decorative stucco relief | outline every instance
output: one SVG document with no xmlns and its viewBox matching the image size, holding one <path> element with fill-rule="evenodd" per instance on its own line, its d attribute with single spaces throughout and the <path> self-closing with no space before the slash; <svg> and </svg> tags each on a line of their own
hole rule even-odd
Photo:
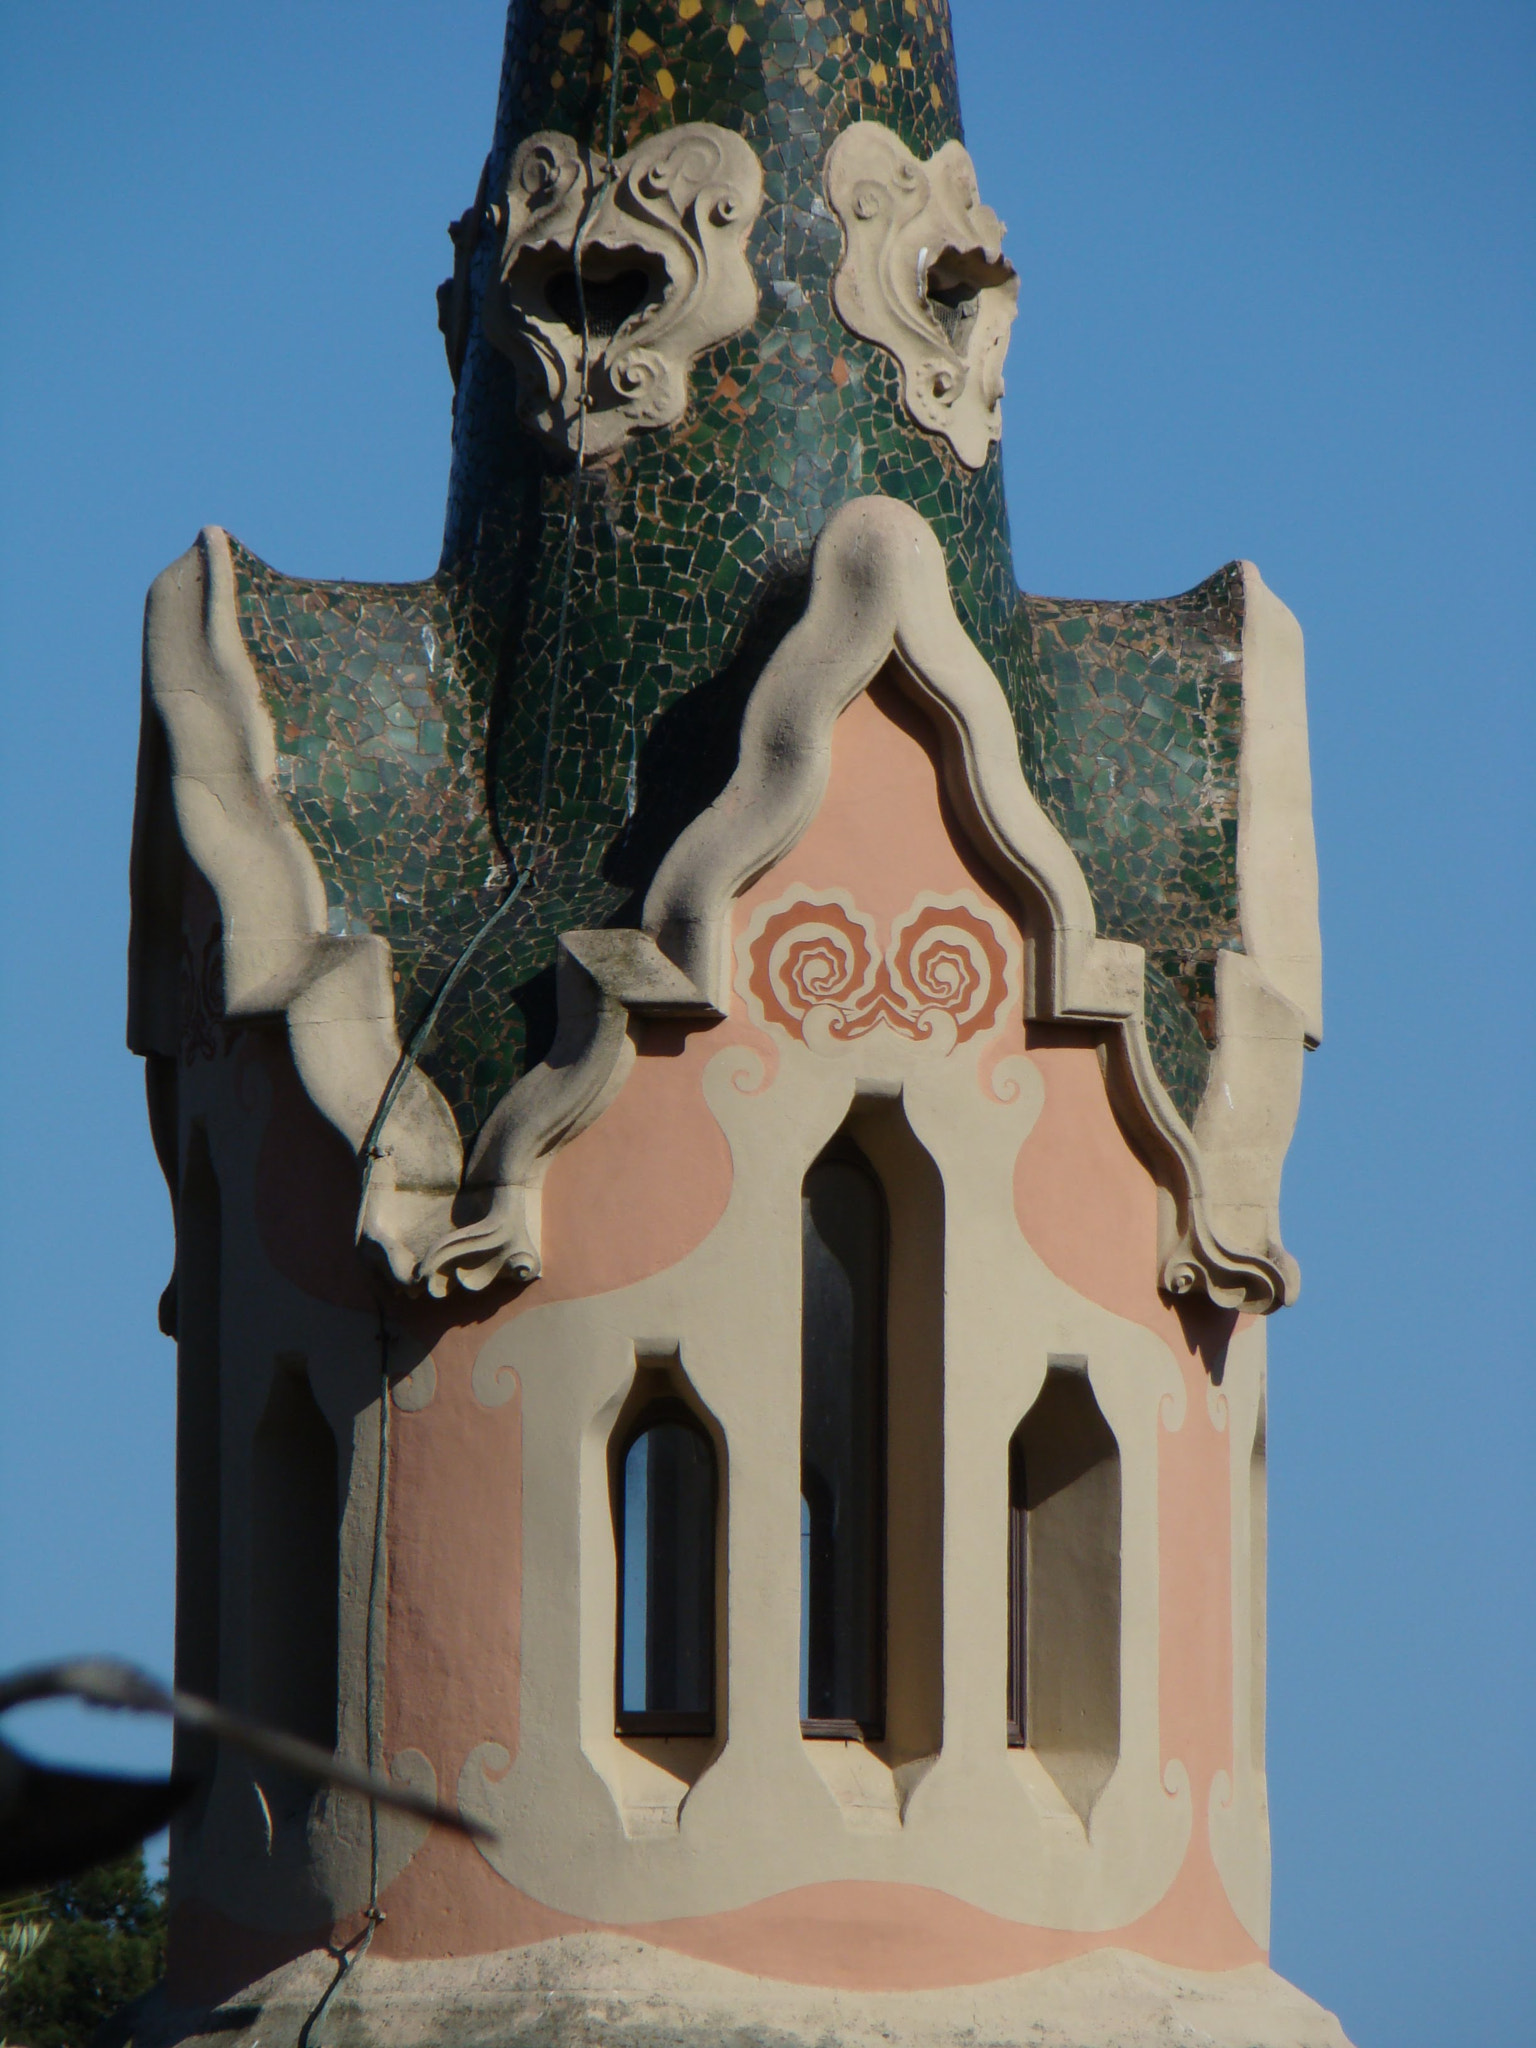
<svg viewBox="0 0 1536 2048">
<path fill-rule="evenodd" d="M 918 512 L 895 501 L 872 496 L 846 505 L 829 520 L 816 549 L 810 604 L 763 673 L 745 711 L 738 769 L 720 798 L 681 835 L 659 870 L 645 904 L 644 923 L 704 997 L 723 1009 L 730 984 L 730 907 L 736 895 L 793 847 L 812 819 L 828 781 L 832 729 L 840 713 L 895 654 L 896 681 L 933 714 L 941 739 L 947 791 L 965 833 L 1015 892 L 1032 940 L 1024 1010 L 1029 1019 L 1106 1025 L 1109 1081 L 1116 1106 L 1166 1191 L 1158 1279 L 1172 1292 L 1202 1291 L 1223 1306 L 1264 1313 L 1295 1296 L 1297 1269 L 1279 1240 L 1279 1175 L 1297 1109 L 1306 1020 L 1296 1003 L 1268 981 L 1263 956 L 1230 954 L 1217 991 L 1218 1055 L 1197 1141 L 1155 1073 L 1147 1043 L 1143 1005 L 1144 954 L 1141 947 L 1099 937 L 1088 883 L 1073 853 L 1027 787 L 1004 691 L 954 614 L 941 544 Z M 1315 902 L 1300 861 L 1272 886 L 1296 893 L 1288 927 L 1301 957 L 1317 947 Z M 1250 834 L 1264 838 L 1263 790 L 1250 786 Z M 1291 724 L 1292 743 L 1304 749 L 1304 724 Z"/>
<path fill-rule="evenodd" d="M 549 1158 L 611 1102 L 633 1057 L 632 1016 L 723 1017 L 732 1005 L 731 913 L 736 897 L 794 846 L 821 804 L 837 717 L 895 656 L 892 674 L 936 720 L 949 798 L 964 831 L 1013 890 L 1031 940 L 1022 1001 L 1027 1018 L 1104 1026 L 1115 1105 L 1166 1189 L 1159 1281 L 1172 1292 L 1204 1291 L 1223 1306 L 1263 1312 L 1294 1296 L 1298 1275 L 1278 1236 L 1279 1175 L 1298 1105 L 1302 1046 L 1315 1029 L 1316 917 L 1308 834 L 1297 841 L 1303 792 L 1293 775 L 1280 821 L 1266 820 L 1263 785 L 1249 778 L 1243 829 L 1252 845 L 1289 832 L 1294 859 L 1270 881 L 1269 923 L 1286 936 L 1275 986 L 1262 952 L 1224 953 L 1217 986 L 1217 1058 L 1194 1132 L 1181 1118 L 1153 1069 L 1143 1020 L 1143 949 L 1100 937 L 1083 869 L 1026 785 L 1007 699 L 952 609 L 942 547 L 926 520 L 905 504 L 874 496 L 846 504 L 828 522 L 815 551 L 810 602 L 761 675 L 744 712 L 738 767 L 722 795 L 684 830 L 662 863 L 643 906 L 642 929 L 567 933 L 560 942 L 558 1035 L 547 1060 L 522 1077 L 493 1110 L 466 1164 L 453 1118 L 437 1089 L 412 1067 L 376 1142 L 358 1231 L 402 1284 L 441 1293 L 541 1271 L 539 1195 Z M 226 1016 L 285 1016 L 297 1071 L 312 1100 L 360 1153 L 401 1058 L 386 940 L 329 936 L 321 877 L 276 788 L 273 730 L 236 625 L 227 541 L 214 528 L 152 591 L 147 631 L 148 732 L 142 755 L 136 863 L 144 875 L 167 865 L 158 848 L 177 836 L 220 900 Z M 874 955 L 839 1028 L 851 1035 L 877 993 L 886 1023 L 958 1031 L 974 1014 L 964 985 L 987 957 L 986 942 L 947 908 L 944 945 L 913 928 Z M 180 903 L 145 882 L 134 942 L 134 1045 L 162 1052 L 160 1016 L 173 1018 Z M 1305 749 L 1305 728 L 1293 716 L 1300 642 L 1256 664 L 1272 680 L 1252 707 L 1271 748 Z M 1255 632 L 1283 643 L 1284 608 L 1274 604 Z"/>
<path fill-rule="evenodd" d="M 1032 1941 L 1051 1928 L 1109 1935 L 1170 1898 L 1198 1820 L 1188 1759 L 1167 1757 L 1163 1695 L 1169 1578 L 1160 1531 L 1163 1443 L 1189 1414 L 1188 1390 L 1169 1344 L 1058 1278 L 1013 1222 L 1016 1163 L 1046 1099 L 1041 1072 L 1020 1055 L 1016 1086 L 978 1086 L 985 1035 L 950 1053 L 881 1026 L 834 1058 L 775 1026 L 775 1056 L 734 1038 L 704 1063 L 699 1086 L 732 1158 L 731 1198 L 713 1227 L 679 1257 L 629 1284 L 550 1299 L 486 1330 L 472 1366 L 473 1396 L 490 1410 L 516 1393 L 531 1455 L 522 1476 L 521 1706 L 516 1744 L 488 1713 L 457 1779 L 461 1809 L 498 1830 L 482 1854 L 499 1876 L 557 1912 L 612 1925 L 749 1913 L 824 1915 L 831 1885 L 882 1886 L 880 1918 L 900 1911 L 901 1885 L 931 1916 L 937 1897 L 992 1915 L 988 1939 Z M 863 1744 L 804 1741 L 799 1723 L 801 1195 L 807 1169 L 842 1129 L 851 1129 L 890 1192 L 892 1404 L 914 1428 L 910 1389 L 944 1358 L 964 1365 L 943 1375 L 924 1460 L 894 1434 L 902 1514 L 891 1544 L 894 1599 L 886 1739 Z M 1085 1820 L 1039 1753 L 1005 1746 L 1005 1632 L 972 1621 L 1006 1613 L 1007 1440 L 1037 1399 L 1057 1351 L 1077 1359 L 1118 1447 L 1121 1470 L 1119 1715 L 1115 1764 Z M 719 1444 L 729 1513 L 718 1650 L 729 1740 L 668 1772 L 615 1737 L 612 1707 L 619 1570 L 609 1449 L 643 1361 L 676 1356 Z M 624 1161 L 626 1206 L 690 1167 L 687 1147 Z M 615 1165 L 592 1146 L 566 1162 L 594 1205 Z M 917 1643 L 927 1642 L 943 1690 L 913 1694 Z M 920 1574 L 904 1549 L 913 1524 L 939 1532 Z"/>
<path fill-rule="evenodd" d="M 1001 252 L 1003 228 L 995 213 L 980 201 L 973 161 L 959 141 L 946 141 L 924 165 L 895 133 L 876 122 L 857 122 L 842 132 L 827 156 L 826 179 L 829 201 L 843 228 L 846 248 L 832 288 L 836 313 L 853 332 L 889 351 L 901 368 L 903 401 L 918 426 L 944 437 L 964 464 L 978 469 L 1001 434 L 1002 369 L 1018 299 L 1018 277 Z"/>
<path fill-rule="evenodd" d="M 491 208 L 491 226 L 500 233 L 499 258 L 481 313 L 485 332 L 518 368 L 520 415 L 526 424 L 563 448 L 592 457 L 611 452 L 635 431 L 671 425 L 687 410 L 689 368 L 697 355 L 752 324 L 759 294 L 744 251 L 762 199 L 762 170 L 750 145 L 726 129 L 699 121 L 647 138 L 610 168 L 567 134 L 542 132 L 525 139 L 513 158 L 504 192 Z"/>
<path fill-rule="evenodd" d="M 978 900 L 922 894 L 892 925 L 888 943 L 882 944 L 875 921 L 844 891 L 796 891 L 775 903 L 760 907 L 738 942 L 737 986 L 754 1021 L 783 1032 L 818 1051 L 835 1056 L 882 1027 L 941 1055 L 993 1029 L 1004 1015 L 1010 994 L 1018 996 L 1017 946 Z"/>
<path fill-rule="evenodd" d="M 361 1159 L 381 1103 L 402 1065 L 389 944 L 382 937 L 330 935 L 322 877 L 277 788 L 274 727 L 239 632 L 227 536 L 213 527 L 152 586 L 146 618 L 145 711 L 134 835 L 135 918 L 130 938 L 130 1045 L 143 1054 L 176 1054 L 180 1032 L 181 904 L 178 864 L 184 852 L 212 886 L 220 911 L 223 1014 L 228 1021 L 265 1015 L 284 1018 L 296 1072 L 310 1099 Z M 357 1234 L 402 1285 L 442 1294 L 452 1280 L 476 1289 L 505 1273 L 524 1280 L 539 1272 L 538 1193 L 550 1154 L 593 1121 L 620 1084 L 634 1050 L 627 1031 L 629 1015 L 711 1014 L 709 1006 L 643 932 L 568 934 L 558 969 L 560 1025 L 548 1059 L 522 1078 L 492 1112 L 467 1163 L 449 1105 L 419 1067 L 409 1065 L 375 1143 Z"/>
</svg>

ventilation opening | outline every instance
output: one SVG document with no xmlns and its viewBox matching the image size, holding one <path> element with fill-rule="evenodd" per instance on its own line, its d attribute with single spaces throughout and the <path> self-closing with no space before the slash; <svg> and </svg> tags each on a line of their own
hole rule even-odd
<svg viewBox="0 0 1536 2048">
<path fill-rule="evenodd" d="M 216 1701 L 221 1687 L 221 1296 L 222 1228 L 221 1199 L 205 1129 L 200 1122 L 191 1129 L 176 1215 L 177 1399 L 176 1454 L 176 1684 L 181 1689 Z M 187 1819 L 195 1822 L 205 1801 L 216 1751 L 212 1737 L 179 1727 L 174 1738 L 175 1767 L 204 1779 Z"/>
<path fill-rule="evenodd" d="M 338 1646 L 338 1468 L 334 1434 L 314 1398 L 303 1360 L 283 1359 L 278 1362 L 268 1400 L 253 1443 L 251 1541 L 251 1709 L 257 1717 L 333 1751 L 337 1740 Z M 309 1788 L 294 1781 L 277 1787 L 285 1807 L 293 1811 L 308 1804 Z"/>
<path fill-rule="evenodd" d="M 589 260 L 582 268 L 582 292 L 578 296 L 575 267 L 554 272 L 545 280 L 544 295 L 552 317 L 576 333 L 581 332 L 583 298 L 589 339 L 605 341 L 655 296 L 652 277 L 644 268 L 625 268 L 604 276 Z"/>
<path fill-rule="evenodd" d="M 955 353 L 965 355 L 978 312 L 983 290 L 1005 284 L 1015 274 L 1007 261 L 989 262 L 979 250 L 963 252 L 946 248 L 929 267 L 923 279 L 923 292 L 930 311 Z"/>
<path fill-rule="evenodd" d="M 1119 1757 L 1121 1594 L 1121 1484 L 1118 1445 L 1095 1399 L 1085 1366 L 1076 1362 L 1052 1362 L 1039 1397 L 1010 1443 L 1009 1580 L 1009 1738 L 1033 1750 L 1085 1823 Z"/>
<path fill-rule="evenodd" d="M 548 329 L 558 327 L 579 338 L 582 325 L 582 298 L 585 303 L 588 336 L 595 359 L 624 324 L 665 299 L 669 278 L 661 258 L 635 248 L 612 248 L 590 244 L 583 250 L 580 294 L 570 251 L 547 246 L 524 249 L 506 279 L 507 294 L 525 320 Z"/>
<path fill-rule="evenodd" d="M 648 1399 L 623 1435 L 617 1463 L 618 1621 L 616 1730 L 620 1735 L 711 1736 L 715 1730 L 717 1478 L 714 1444 L 697 1414 L 671 1393 Z"/>
</svg>

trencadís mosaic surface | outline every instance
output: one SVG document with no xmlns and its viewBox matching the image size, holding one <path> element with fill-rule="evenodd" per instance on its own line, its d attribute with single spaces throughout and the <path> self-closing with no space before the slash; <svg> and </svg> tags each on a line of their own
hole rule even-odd
<svg viewBox="0 0 1536 2048">
<path fill-rule="evenodd" d="M 1235 872 L 1242 584 L 1230 568 L 1186 596 L 1138 605 L 1020 598 L 1015 581 L 997 452 L 973 472 L 902 410 L 896 363 L 839 324 L 830 294 L 843 243 L 822 188 L 826 149 L 850 121 L 880 120 L 924 158 L 961 130 L 947 7 L 924 0 L 628 0 L 619 22 L 615 150 L 681 121 L 710 121 L 742 134 L 763 163 L 765 196 L 747 250 L 761 296 L 756 322 L 694 364 L 689 412 L 676 428 L 640 435 L 581 474 L 517 423 L 513 366 L 483 336 L 476 311 L 494 262 L 493 235 L 461 234 L 466 320 L 450 351 L 460 363 L 444 556 L 436 578 L 414 586 L 316 584 L 277 575 L 242 549 L 235 554 L 242 628 L 277 724 L 281 784 L 326 880 L 333 930 L 380 932 L 394 947 L 402 1037 L 518 872 L 530 871 L 522 896 L 474 957 L 421 1060 L 469 1133 L 552 1032 L 554 939 L 562 929 L 633 919 L 650 874 L 681 826 L 722 788 L 734 765 L 741 706 L 768 653 L 799 613 L 810 547 L 832 508 L 871 490 L 907 499 L 931 522 L 944 545 L 958 614 L 1010 695 L 1029 782 L 1086 867 L 1102 930 L 1148 948 L 1148 1030 L 1158 1068 L 1182 1112 L 1191 1117 L 1206 1078 L 1217 950 L 1240 945 Z M 610 112 L 613 15 L 586 0 L 522 0 L 512 9 L 487 193 L 528 133 L 556 128 L 603 154 Z"/>
</svg>

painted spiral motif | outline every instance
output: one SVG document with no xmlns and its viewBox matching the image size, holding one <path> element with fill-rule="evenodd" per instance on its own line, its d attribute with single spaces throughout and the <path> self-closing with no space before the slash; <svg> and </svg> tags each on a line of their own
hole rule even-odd
<svg viewBox="0 0 1536 2048">
<path fill-rule="evenodd" d="M 890 958 L 891 979 L 896 989 L 906 992 L 920 1008 L 945 1010 L 955 1021 L 957 1042 L 963 1042 L 994 1023 L 1006 995 L 1008 962 L 1005 946 L 993 926 L 963 905 L 925 907 L 896 922 Z"/>
<path fill-rule="evenodd" d="M 827 1005 L 842 1010 L 855 1007 L 868 992 L 880 956 L 873 925 L 856 913 L 851 915 L 837 903 L 817 904 L 800 900 L 769 919 L 753 947 L 752 988 L 768 1017 L 791 1028 L 817 1007 Z"/>
<path fill-rule="evenodd" d="M 913 1041 L 935 1041 L 945 1051 L 994 1025 L 1007 998 L 1009 957 L 1006 942 L 992 921 L 964 903 L 921 899 L 893 923 L 890 947 L 881 948 L 873 920 L 845 901 L 800 898 L 770 914 L 748 948 L 746 984 L 764 1019 L 805 1041 L 810 1020 L 816 1039 L 826 1038 L 834 1045 L 863 1037 L 882 1023 Z"/>
</svg>

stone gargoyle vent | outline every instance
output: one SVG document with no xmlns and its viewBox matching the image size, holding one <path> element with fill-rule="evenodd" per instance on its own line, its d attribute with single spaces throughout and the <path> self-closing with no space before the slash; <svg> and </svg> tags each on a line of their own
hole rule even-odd
<svg viewBox="0 0 1536 2048">
<path fill-rule="evenodd" d="M 832 288 L 836 311 L 849 330 L 889 351 L 901 368 L 903 403 L 920 428 L 944 437 L 964 464 L 979 469 L 1001 434 L 1002 367 L 1017 306 L 1018 278 L 1001 251 L 1003 228 L 994 212 L 981 203 L 972 158 L 958 141 L 947 141 L 923 164 L 892 131 L 877 123 L 860 120 L 842 132 L 827 156 L 827 195 L 845 234 L 844 255 Z"/>
<path fill-rule="evenodd" d="M 486 334 L 518 369 L 520 415 L 525 424 L 560 447 L 592 457 L 608 454 L 634 432 L 673 425 L 687 410 L 689 369 L 699 353 L 744 330 L 755 319 L 759 297 L 744 249 L 762 198 L 762 168 L 749 144 L 715 124 L 697 121 L 646 139 L 610 166 L 567 134 L 545 131 L 526 138 L 512 160 L 504 194 L 492 205 L 491 221 L 501 238 L 497 272 L 482 309 Z"/>
</svg>

